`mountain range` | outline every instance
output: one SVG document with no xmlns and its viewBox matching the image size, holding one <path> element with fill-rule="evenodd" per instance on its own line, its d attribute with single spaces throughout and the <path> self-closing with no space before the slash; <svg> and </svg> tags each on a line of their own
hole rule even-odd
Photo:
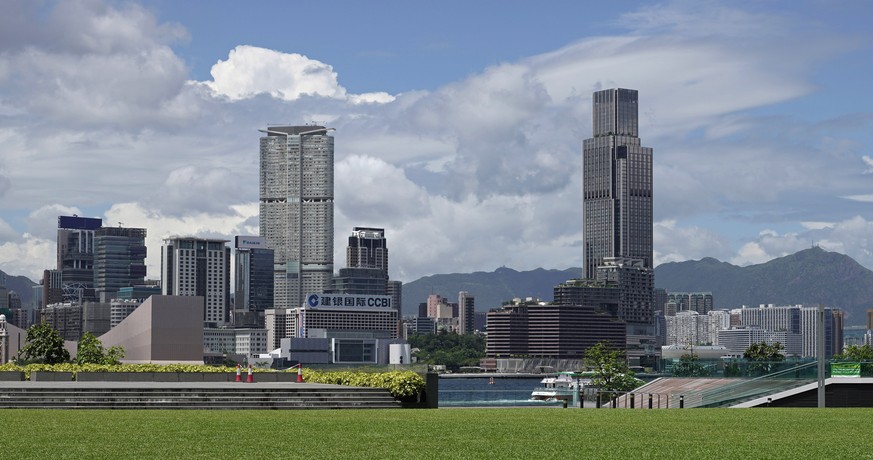
<svg viewBox="0 0 873 460">
<path fill-rule="evenodd" d="M 846 324 L 861 324 L 866 322 L 866 309 L 873 308 L 873 271 L 862 266 L 848 256 L 814 247 L 766 263 L 742 267 L 710 258 L 693 261 L 664 263 L 655 268 L 655 286 L 674 292 L 712 291 L 715 308 L 735 308 L 743 305 L 754 306 L 761 304 L 820 304 L 841 308 L 847 313 Z M 515 297 L 535 297 L 545 300 L 552 300 L 553 286 L 581 275 L 581 268 L 558 270 L 539 269 L 522 272 L 503 267 L 491 272 L 478 272 L 467 274 L 436 274 L 403 285 L 403 315 L 416 315 L 418 304 L 425 301 L 430 293 L 440 294 L 455 303 L 459 291 L 465 290 L 476 296 L 476 311 L 488 311 Z"/>
<path fill-rule="evenodd" d="M 437 274 L 424 277 L 403 285 L 402 292 L 402 315 L 417 315 L 419 303 L 426 302 L 428 295 L 437 294 L 447 298 L 449 302 L 458 302 L 458 291 L 467 291 L 474 295 L 476 311 L 485 311 L 498 307 L 505 301 L 518 297 L 533 297 L 545 300 L 552 300 L 554 286 L 567 280 L 581 277 L 582 268 L 571 268 L 564 270 L 538 268 L 534 270 L 520 272 L 506 267 L 502 267 L 492 272 L 477 272 L 465 274 Z"/>
<path fill-rule="evenodd" d="M 6 287 L 7 291 L 14 291 L 19 294 L 23 305 L 28 305 L 31 301 L 33 297 L 32 287 L 38 284 L 24 276 L 15 276 L 7 274 L 6 283 Z"/>
<path fill-rule="evenodd" d="M 873 307 L 873 271 L 862 266 L 848 256 L 814 247 L 764 263 L 742 267 L 712 258 L 705 258 L 695 261 L 672 262 L 659 265 L 655 270 L 655 286 L 674 292 L 708 291 L 713 293 L 715 308 L 735 308 L 743 305 L 754 306 L 761 304 L 822 304 L 843 309 L 847 313 L 845 325 L 866 324 L 866 310 Z M 419 303 L 426 302 L 428 294 L 439 294 L 456 303 L 459 291 L 467 291 L 476 296 L 476 311 L 485 311 L 498 307 L 505 301 L 518 297 L 533 297 L 548 301 L 552 299 L 554 286 L 567 280 L 580 277 L 582 269 L 577 267 L 562 270 L 538 268 L 528 271 L 517 271 L 510 268 L 502 267 L 492 272 L 482 272 L 431 275 L 403 284 L 402 315 L 417 315 Z M 7 275 L 7 289 L 18 292 L 25 306 L 32 297 L 31 286 L 38 284 L 23 276 Z"/>
</svg>

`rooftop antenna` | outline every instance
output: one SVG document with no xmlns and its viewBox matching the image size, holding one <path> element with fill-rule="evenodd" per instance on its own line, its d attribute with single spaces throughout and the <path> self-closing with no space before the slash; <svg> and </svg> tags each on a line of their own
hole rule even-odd
<svg viewBox="0 0 873 460">
<path fill-rule="evenodd" d="M 123 222 L 117 222 L 119 227 L 123 227 Z"/>
</svg>

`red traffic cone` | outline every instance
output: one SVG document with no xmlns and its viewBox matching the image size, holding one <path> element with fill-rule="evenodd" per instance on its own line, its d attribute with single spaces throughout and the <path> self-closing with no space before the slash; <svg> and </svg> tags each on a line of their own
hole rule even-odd
<svg viewBox="0 0 873 460">
<path fill-rule="evenodd" d="M 298 363 L 297 378 L 297 383 L 303 383 L 302 368 L 302 363 Z"/>
<path fill-rule="evenodd" d="M 252 383 L 254 382 L 252 370 L 252 366 L 250 365 L 249 364 L 248 369 L 247 383 Z"/>
<path fill-rule="evenodd" d="M 237 365 L 235 381 L 237 382 L 241 382 L 242 381 L 241 379 L 240 364 Z"/>
</svg>

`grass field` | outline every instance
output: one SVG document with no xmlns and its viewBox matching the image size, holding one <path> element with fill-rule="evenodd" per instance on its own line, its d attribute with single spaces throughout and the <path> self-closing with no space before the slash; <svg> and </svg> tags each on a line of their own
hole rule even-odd
<svg viewBox="0 0 873 460">
<path fill-rule="evenodd" d="M 605 410 L 531 409 L 352 410 L 328 411 L 204 411 L 0 410 L 0 458 L 239 458 L 243 459 L 274 458 L 300 459 L 397 458 L 525 458 L 616 458 L 723 459 L 790 458 L 852 459 L 873 458 L 872 409 L 774 409 Z"/>
</svg>

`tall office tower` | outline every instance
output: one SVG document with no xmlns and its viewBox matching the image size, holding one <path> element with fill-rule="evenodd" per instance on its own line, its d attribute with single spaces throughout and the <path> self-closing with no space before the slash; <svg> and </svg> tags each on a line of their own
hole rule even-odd
<svg viewBox="0 0 873 460">
<path fill-rule="evenodd" d="M 307 293 L 318 293 L 327 291 L 331 288 L 333 270 L 334 178 L 334 138 L 326 133 L 332 129 L 319 126 L 273 126 L 263 130 L 267 135 L 260 138 L 260 235 L 266 238 L 268 246 L 275 250 L 274 283 L 275 308 L 301 307 Z"/>
<path fill-rule="evenodd" d="M 642 147 L 638 132 L 638 91 L 626 89 L 611 89 L 595 92 L 593 96 L 593 137 L 583 141 L 583 214 L 584 218 L 583 245 L 583 278 L 594 278 L 597 267 L 603 265 L 606 258 L 622 258 L 641 259 L 645 268 L 652 268 L 653 250 L 652 148 Z"/>
<path fill-rule="evenodd" d="M 123 287 L 130 287 L 143 283 L 146 273 L 145 259 L 147 254 L 145 245 L 146 229 L 140 228 L 104 227 L 94 231 L 94 276 L 95 290 L 101 302 L 108 302 L 112 299 L 116 298 L 118 290 Z"/>
<path fill-rule="evenodd" d="M 50 304 L 62 302 L 64 295 L 61 271 L 56 269 L 44 270 L 41 285 L 42 294 L 40 304 L 36 307 L 43 308 Z"/>
<path fill-rule="evenodd" d="M 475 299 L 473 295 L 465 291 L 460 291 L 458 303 L 459 307 L 459 334 L 472 334 L 475 330 L 475 325 L 474 321 L 475 317 Z"/>
<path fill-rule="evenodd" d="M 94 291 L 94 232 L 102 226 L 102 219 L 96 218 L 85 218 L 74 216 L 58 216 L 57 247 L 57 269 L 61 274 L 61 281 L 64 294 L 64 300 L 81 302 L 87 300 L 97 300 Z"/>
<path fill-rule="evenodd" d="M 235 279 L 234 312 L 233 322 L 235 326 L 264 327 L 264 311 L 274 308 L 274 250 L 267 247 L 266 238 L 254 236 L 236 236 L 235 241 Z"/>
<path fill-rule="evenodd" d="M 230 249 L 226 244 L 228 240 L 177 236 L 165 239 L 161 255 L 162 295 L 189 296 L 201 296 L 204 300 L 203 320 L 206 325 L 224 325 L 228 322 L 229 310 L 229 297 Z"/>
<path fill-rule="evenodd" d="M 379 269 L 383 271 L 386 279 L 388 276 L 388 251 L 383 229 L 379 228 L 354 227 L 353 234 L 349 237 L 347 251 L 347 267 L 352 268 L 366 268 Z"/>
</svg>

